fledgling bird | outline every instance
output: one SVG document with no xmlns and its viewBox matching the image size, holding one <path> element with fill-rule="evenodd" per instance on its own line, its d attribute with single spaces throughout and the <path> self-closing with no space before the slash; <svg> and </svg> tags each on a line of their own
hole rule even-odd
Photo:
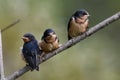
<svg viewBox="0 0 120 80">
<path fill-rule="evenodd" d="M 41 55 L 41 57 L 42 57 L 46 54 L 60 47 L 59 40 L 54 30 L 51 29 L 47 29 L 45 30 L 40 42 L 39 41 L 39 46 L 43 52 Z"/>
<path fill-rule="evenodd" d="M 31 69 L 32 72 L 35 68 L 37 71 L 39 71 L 39 67 L 38 60 L 39 60 L 38 55 L 42 54 L 41 53 L 41 50 L 39 48 L 38 43 L 36 39 L 33 34 L 29 33 L 25 33 L 27 34 L 24 34 L 22 38 L 24 42 L 22 50 L 22 54 L 27 66 L 29 66 Z"/>
<path fill-rule="evenodd" d="M 84 9 L 79 9 L 81 10 L 78 10 L 73 14 L 68 23 L 68 40 L 72 39 L 72 38 L 77 36 L 83 33 L 87 30 L 89 21 L 88 17 L 90 16 L 88 12 Z"/>
</svg>

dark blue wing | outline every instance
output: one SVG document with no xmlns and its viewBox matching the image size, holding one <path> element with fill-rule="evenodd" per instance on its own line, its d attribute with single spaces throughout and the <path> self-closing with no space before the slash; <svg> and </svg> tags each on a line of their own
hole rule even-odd
<svg viewBox="0 0 120 80">
<path fill-rule="evenodd" d="M 22 52 L 23 52 L 24 57 L 26 61 L 32 69 L 35 69 L 37 65 L 37 55 L 40 51 L 38 46 L 36 46 L 38 45 L 33 42 L 29 42 L 24 44 Z"/>
<path fill-rule="evenodd" d="M 69 19 L 67 31 L 69 32 L 70 25 L 71 21 L 72 21 L 72 17 Z M 68 34 L 68 40 L 72 39 L 71 38 L 69 35 L 69 33 Z"/>
</svg>

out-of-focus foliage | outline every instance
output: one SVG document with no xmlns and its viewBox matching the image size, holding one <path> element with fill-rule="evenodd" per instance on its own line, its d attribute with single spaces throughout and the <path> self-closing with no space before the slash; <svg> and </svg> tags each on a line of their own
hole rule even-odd
<svg viewBox="0 0 120 80">
<path fill-rule="evenodd" d="M 20 48 L 24 42 L 21 40 L 21 36 L 25 33 L 30 32 L 34 34 L 39 41 L 45 29 L 49 28 L 53 28 L 55 30 L 59 37 L 60 41 L 60 43 L 64 44 L 67 40 L 67 23 L 71 15 L 77 10 L 83 8 L 87 10 L 90 14 L 91 15 L 90 20 L 90 27 L 94 26 L 95 25 L 103 20 L 119 11 L 120 11 L 120 0 L 0 0 L 0 29 L 4 28 L 16 20 L 18 19 L 22 20 L 19 23 L 2 33 L 3 51 L 4 59 L 5 75 L 7 76 L 11 74 L 15 71 L 25 66 L 25 64 L 22 60 L 20 54 L 21 53 Z M 120 80 L 120 47 L 119 43 L 120 39 L 119 32 L 120 34 L 120 20 L 117 21 L 111 24 L 106 28 L 96 33 L 85 40 L 79 43 L 71 48 L 64 51 L 61 54 L 57 55 L 51 59 L 40 65 L 40 70 L 38 73 L 37 71 L 29 72 L 25 74 L 16 80 Z"/>
</svg>

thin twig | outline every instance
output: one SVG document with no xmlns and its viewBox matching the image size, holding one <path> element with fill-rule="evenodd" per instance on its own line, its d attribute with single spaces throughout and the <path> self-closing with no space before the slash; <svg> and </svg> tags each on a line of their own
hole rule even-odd
<svg viewBox="0 0 120 80">
<path fill-rule="evenodd" d="M 1 32 L 3 32 L 8 29 L 12 27 L 19 22 L 21 21 L 19 19 L 17 20 L 11 24 L 2 29 L 1 28 Z"/>
</svg>

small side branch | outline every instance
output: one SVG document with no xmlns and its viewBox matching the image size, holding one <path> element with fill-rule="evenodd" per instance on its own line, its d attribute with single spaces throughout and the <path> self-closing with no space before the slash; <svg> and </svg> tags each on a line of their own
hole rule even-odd
<svg viewBox="0 0 120 80">
<path fill-rule="evenodd" d="M 16 21 L 2 29 L 1 31 L 0 29 L 0 80 L 5 80 L 4 71 L 3 60 L 2 47 L 2 32 L 4 32 L 4 31 L 18 23 L 20 20 L 18 20 Z"/>
<path fill-rule="evenodd" d="M 9 28 L 13 27 L 13 26 L 19 22 L 21 21 L 19 19 L 17 20 L 11 24 L 2 29 L 1 32 L 3 32 Z"/>
<path fill-rule="evenodd" d="M 66 49 L 71 47 L 77 43 L 81 41 L 87 37 L 91 35 L 96 32 L 105 27 L 109 24 L 110 24 L 115 21 L 119 19 L 120 19 L 120 12 L 119 12 L 114 15 L 106 19 L 93 27 L 88 30 L 88 31 L 81 35 L 77 37 L 70 40 L 64 44 L 58 49 L 52 52 L 45 56 L 45 60 L 44 61 L 40 61 L 40 64 L 45 61 L 57 54 L 58 54 L 63 51 L 66 50 Z M 22 75 L 30 70 L 29 67 L 25 67 L 15 72 L 11 75 L 6 78 L 6 80 L 14 80 Z"/>
</svg>

